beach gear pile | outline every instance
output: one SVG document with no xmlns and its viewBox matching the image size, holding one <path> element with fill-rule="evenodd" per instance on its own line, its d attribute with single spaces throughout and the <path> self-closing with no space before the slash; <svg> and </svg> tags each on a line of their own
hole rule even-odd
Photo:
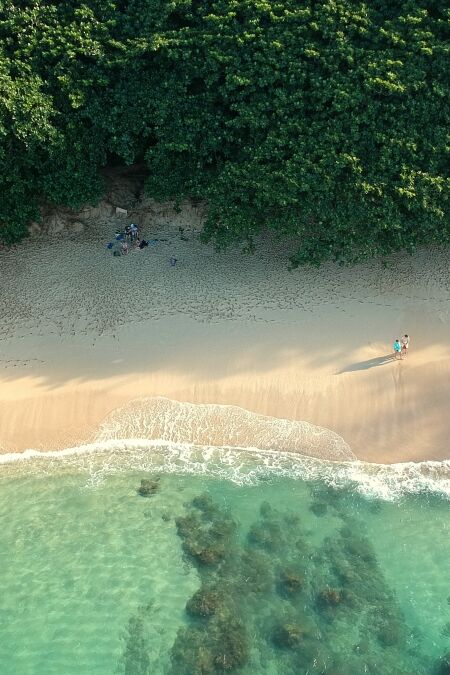
<svg viewBox="0 0 450 675">
<path fill-rule="evenodd" d="M 138 237 L 139 231 L 139 225 L 132 223 L 125 226 L 124 230 L 117 230 L 115 234 L 115 238 L 113 242 L 109 242 L 106 244 L 106 248 L 111 251 L 113 256 L 119 256 L 127 254 L 129 249 L 129 243 L 139 242 L 138 246 L 141 250 L 149 244 L 144 240 L 140 241 Z"/>
<path fill-rule="evenodd" d="M 114 241 L 106 243 L 106 248 L 111 251 L 113 256 L 120 256 L 128 254 L 130 246 L 129 245 L 134 244 L 133 248 L 141 250 L 150 246 L 156 246 L 158 242 L 166 242 L 168 239 L 161 239 L 153 238 L 149 240 L 141 239 L 139 237 L 139 226 L 133 223 L 129 225 L 126 225 L 123 230 L 116 230 Z M 172 255 L 169 259 L 170 266 L 175 267 L 179 259 Z"/>
</svg>

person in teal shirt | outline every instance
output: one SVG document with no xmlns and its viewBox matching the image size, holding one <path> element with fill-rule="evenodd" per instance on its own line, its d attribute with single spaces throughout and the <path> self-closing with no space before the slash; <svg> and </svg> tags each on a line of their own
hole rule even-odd
<svg viewBox="0 0 450 675">
<path fill-rule="evenodd" d="M 401 344 L 398 338 L 396 338 L 393 344 L 394 359 L 395 358 L 396 360 L 399 356 L 401 359 L 401 351 L 402 349 Z"/>
</svg>

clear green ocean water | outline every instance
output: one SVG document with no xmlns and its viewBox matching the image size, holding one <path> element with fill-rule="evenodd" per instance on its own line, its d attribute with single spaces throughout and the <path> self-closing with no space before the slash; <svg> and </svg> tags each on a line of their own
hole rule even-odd
<svg viewBox="0 0 450 675">
<path fill-rule="evenodd" d="M 426 489 L 394 491 L 395 477 L 378 477 L 379 490 L 367 490 L 374 480 L 372 475 L 363 484 L 344 471 L 338 482 L 329 478 L 341 472 L 320 470 L 321 463 L 253 458 L 248 453 L 208 451 L 174 451 L 169 461 L 165 448 L 151 449 L 135 444 L 133 448 L 54 459 L 33 458 L 0 467 L 0 675 L 115 675 L 190 675 L 228 672 L 268 675 L 338 674 L 441 674 L 450 672 L 445 656 L 450 650 L 450 503 L 444 495 Z M 142 479 L 149 480 L 150 497 L 138 494 Z"/>
</svg>

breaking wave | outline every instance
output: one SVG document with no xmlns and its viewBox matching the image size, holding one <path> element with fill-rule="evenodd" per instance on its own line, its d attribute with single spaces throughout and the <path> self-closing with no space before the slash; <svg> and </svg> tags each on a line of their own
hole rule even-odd
<svg viewBox="0 0 450 675">
<path fill-rule="evenodd" d="M 329 430 L 304 422 L 296 422 L 258 415 L 234 406 L 187 404 L 160 398 L 136 400 L 109 415 L 102 424 L 93 442 L 59 451 L 43 452 L 32 450 L 1 455 L 2 476 L 45 475 L 64 472 L 81 471 L 88 475 L 88 484 L 94 485 L 112 473 L 140 471 L 202 475 L 230 480 L 238 484 L 254 484 L 277 477 L 324 482 L 332 487 L 351 489 L 369 497 L 392 500 L 407 494 L 428 493 L 450 498 L 450 460 L 439 462 L 404 463 L 385 465 L 357 461 L 350 448 L 340 436 Z"/>
</svg>

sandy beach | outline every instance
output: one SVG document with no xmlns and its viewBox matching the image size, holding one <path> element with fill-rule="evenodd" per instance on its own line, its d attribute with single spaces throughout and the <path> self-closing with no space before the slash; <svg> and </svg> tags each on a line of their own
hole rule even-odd
<svg viewBox="0 0 450 675">
<path fill-rule="evenodd" d="M 13 250 L 0 250 L 0 288 L 2 319 L 0 326 L 0 447 L 3 452 L 58 449 L 89 441 L 107 414 L 136 398 L 161 396 L 185 402 L 235 405 L 257 414 L 316 424 L 340 435 L 358 459 L 386 463 L 450 458 L 450 288 L 448 251 L 420 251 L 413 257 L 403 255 L 350 268 L 329 264 L 320 269 L 287 270 L 288 247 L 262 240 L 254 256 L 245 256 L 233 249 L 220 254 L 200 243 L 192 215 L 161 209 L 143 220 L 143 235 L 158 240 L 147 248 L 115 259 L 105 247 L 121 219 L 111 216 L 89 230 L 36 235 Z M 395 363 L 390 356 L 392 339 L 407 332 L 412 337 L 409 358 Z M 171 254 L 179 260 L 174 268 L 168 263 Z M 177 228 L 186 227 L 182 238 Z"/>
</svg>

